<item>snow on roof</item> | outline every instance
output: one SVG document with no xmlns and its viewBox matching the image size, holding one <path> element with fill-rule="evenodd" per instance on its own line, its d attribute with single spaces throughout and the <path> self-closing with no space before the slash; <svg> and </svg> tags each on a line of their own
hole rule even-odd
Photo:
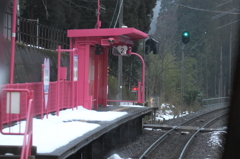
<svg viewBox="0 0 240 159">
<path fill-rule="evenodd" d="M 77 110 L 72 111 L 72 109 L 68 109 L 60 112 L 60 116 L 56 116 L 49 114 L 48 119 L 44 118 L 43 120 L 39 119 L 33 119 L 33 145 L 37 147 L 37 153 L 48 153 L 53 151 L 58 148 L 67 144 L 71 141 L 100 126 L 99 124 L 93 123 L 88 123 L 85 121 L 110 121 L 120 117 L 127 114 L 127 112 L 115 112 L 111 111 L 103 112 L 98 112 L 94 110 L 87 110 L 80 106 L 79 106 Z M 0 132 L 0 145 L 23 145 L 23 135 L 2 135 Z M 26 123 L 25 121 L 21 121 L 21 127 L 19 123 L 11 128 L 11 132 L 19 132 L 19 129 L 21 129 L 21 132 L 24 132 Z M 2 132 L 8 132 L 10 128 L 5 128 Z"/>
</svg>

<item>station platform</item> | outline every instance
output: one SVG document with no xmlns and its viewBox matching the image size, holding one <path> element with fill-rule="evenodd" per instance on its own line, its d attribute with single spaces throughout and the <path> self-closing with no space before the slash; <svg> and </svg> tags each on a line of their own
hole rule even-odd
<svg viewBox="0 0 240 159">
<path fill-rule="evenodd" d="M 106 154 L 108 154 L 112 149 L 124 144 L 130 141 L 133 141 L 136 137 L 142 133 L 142 118 L 146 115 L 151 115 L 154 109 L 150 107 L 142 107 L 114 106 L 110 106 L 105 108 L 100 108 L 96 111 L 102 112 L 100 111 L 118 111 L 127 112 L 127 114 L 114 120 L 110 121 L 83 121 L 85 122 L 96 123 L 100 125 L 100 126 L 93 130 L 92 130 L 85 134 L 71 141 L 67 144 L 63 146 L 58 148 L 50 153 L 36 153 L 35 156 L 36 159 L 87 159 L 102 159 L 106 158 Z"/>
</svg>

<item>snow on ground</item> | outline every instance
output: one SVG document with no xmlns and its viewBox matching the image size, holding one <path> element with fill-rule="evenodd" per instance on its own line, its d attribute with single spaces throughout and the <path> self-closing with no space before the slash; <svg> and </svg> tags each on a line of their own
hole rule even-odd
<svg viewBox="0 0 240 159">
<path fill-rule="evenodd" d="M 216 132 L 212 132 L 211 135 L 209 142 L 208 140 L 208 145 L 211 147 L 217 147 L 215 146 L 219 147 L 223 147 L 222 142 L 222 140 L 220 136 L 224 133 L 226 133 L 226 131 L 214 131 Z"/>
<path fill-rule="evenodd" d="M 48 153 L 53 151 L 58 148 L 67 144 L 74 139 L 81 136 L 86 133 L 100 126 L 99 124 L 89 123 L 85 121 L 110 121 L 127 114 L 127 112 L 115 112 L 111 111 L 103 112 L 99 112 L 92 110 L 87 110 L 80 106 L 79 106 L 77 110 L 72 111 L 72 109 L 68 109 L 60 112 L 60 116 L 56 116 L 49 114 L 48 119 L 44 118 L 43 120 L 39 119 L 33 119 L 33 145 L 37 147 L 37 153 Z M 23 141 L 23 135 L 4 135 L 0 134 L 0 145 L 22 145 Z M 10 128 L 11 132 L 19 132 L 20 128 L 22 133 L 23 131 L 24 133 L 26 121 L 22 121 L 21 124 L 16 125 Z M 2 132 L 9 132 L 9 128 L 5 128 Z"/>
<path fill-rule="evenodd" d="M 40 49 L 48 50 L 48 49 L 38 46 L 30 44 L 25 44 L 26 46 L 31 47 L 37 48 Z"/>
<path fill-rule="evenodd" d="M 157 110 L 156 115 L 156 121 L 160 121 L 169 120 L 177 117 L 177 113 L 178 114 L 180 112 L 177 112 L 176 107 L 174 105 L 166 104 L 168 103 L 163 103 L 159 108 L 159 110 Z M 183 114 L 179 115 L 178 116 L 178 117 L 181 117 L 186 115 L 190 113 L 188 112 L 183 112 Z M 174 113 L 176 114 L 174 117 Z"/>
<path fill-rule="evenodd" d="M 107 158 L 108 159 L 123 159 L 117 154 L 113 154 L 113 155 Z"/>
</svg>

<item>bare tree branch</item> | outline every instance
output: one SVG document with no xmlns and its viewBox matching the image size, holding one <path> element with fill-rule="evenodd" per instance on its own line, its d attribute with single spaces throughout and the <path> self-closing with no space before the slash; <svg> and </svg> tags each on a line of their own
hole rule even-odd
<svg viewBox="0 0 240 159">
<path fill-rule="evenodd" d="M 46 3 L 44 2 L 46 1 L 47 3 L 47 0 L 43 0 L 42 0 L 46 13 L 46 17 L 48 21 L 48 19 L 49 15 Z"/>
</svg>

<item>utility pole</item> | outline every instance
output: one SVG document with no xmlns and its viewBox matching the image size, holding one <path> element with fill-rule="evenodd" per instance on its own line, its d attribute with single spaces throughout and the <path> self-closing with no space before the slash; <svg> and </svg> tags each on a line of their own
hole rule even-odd
<svg viewBox="0 0 240 159">
<path fill-rule="evenodd" d="M 118 91 L 117 100 L 122 100 L 122 56 L 118 56 Z M 119 20 L 118 18 L 119 22 L 118 20 L 119 26 L 119 28 L 122 28 L 123 22 L 123 0 L 121 0 L 121 3 L 119 3 L 119 7 L 120 11 Z M 120 101 L 119 103 L 116 105 L 120 105 Z"/>
<path fill-rule="evenodd" d="M 223 69 L 222 64 L 222 57 L 223 47 L 221 42 L 220 58 L 220 69 L 219 76 L 220 74 L 219 83 L 219 97 L 223 97 L 223 76 L 222 67 Z"/>
<path fill-rule="evenodd" d="M 231 23 L 230 37 L 229 43 L 230 41 L 229 48 L 229 83 L 228 96 L 232 95 L 231 94 L 231 85 L 232 81 L 231 83 L 232 79 L 231 77 L 232 75 L 232 25 Z"/>
<path fill-rule="evenodd" d="M 182 44 L 182 54 L 181 69 L 181 104 L 180 111 L 182 115 L 182 111 L 184 106 L 184 83 L 185 85 L 184 78 L 185 74 L 184 69 L 184 54 L 185 44 Z"/>
</svg>

